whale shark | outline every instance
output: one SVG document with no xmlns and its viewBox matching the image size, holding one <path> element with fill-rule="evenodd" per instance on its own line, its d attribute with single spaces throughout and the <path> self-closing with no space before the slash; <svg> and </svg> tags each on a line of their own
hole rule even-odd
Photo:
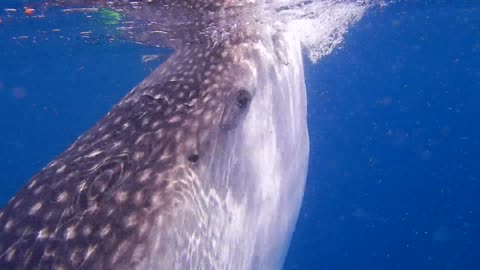
<svg viewBox="0 0 480 270">
<path fill-rule="evenodd" d="M 106 18 L 110 31 L 114 25 L 121 39 L 147 46 L 166 47 L 173 50 L 172 55 L 155 69 L 90 129 L 30 179 L 0 211 L 0 269 L 136 269 L 140 270 L 229 269 L 234 270 L 281 269 L 295 228 L 305 188 L 309 153 L 309 141 L 307 125 L 307 103 L 303 56 L 307 56 L 313 63 L 332 52 L 341 42 L 350 25 L 358 21 L 370 7 L 388 5 L 388 0 L 141 0 L 45 0 L 36 10 L 59 9 L 64 13 L 81 12 L 91 18 L 93 12 Z"/>
<path fill-rule="evenodd" d="M 256 18 L 255 13 L 260 5 L 250 0 L 211 0 L 67 1 L 55 2 L 61 6 L 110 8 L 132 21 L 143 22 L 143 28 L 129 29 L 132 40 L 146 44 L 158 44 L 172 48 L 173 54 L 130 92 L 103 118 L 27 182 L 0 212 L 0 269 L 179 269 L 281 269 L 295 225 L 303 196 L 308 164 L 309 144 L 307 125 L 306 94 L 301 45 L 295 33 Z"/>
</svg>

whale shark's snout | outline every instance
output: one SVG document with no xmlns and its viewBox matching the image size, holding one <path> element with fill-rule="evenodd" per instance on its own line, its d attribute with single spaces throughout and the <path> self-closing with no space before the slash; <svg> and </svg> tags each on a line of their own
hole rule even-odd
<svg viewBox="0 0 480 270">
<path fill-rule="evenodd" d="M 252 1 L 176 0 L 148 0 L 135 4 L 120 1 L 110 3 L 132 18 L 140 14 L 156 14 L 156 7 L 168 12 L 168 18 L 190 14 L 196 19 L 175 29 L 157 24 L 148 29 L 153 32 L 168 29 L 149 41 L 164 41 L 175 49 L 173 55 L 139 84 L 98 123 L 31 179 L 0 212 L 0 269 L 280 269 L 282 265 L 301 202 L 306 174 L 308 155 L 305 88 L 300 44 L 293 34 L 280 34 L 268 25 L 252 22 L 226 25 L 211 18 L 220 18 L 227 8 L 238 8 Z M 218 38 L 217 34 L 224 27 L 234 31 Z M 208 16 L 199 15 L 195 8 L 208 11 Z"/>
</svg>

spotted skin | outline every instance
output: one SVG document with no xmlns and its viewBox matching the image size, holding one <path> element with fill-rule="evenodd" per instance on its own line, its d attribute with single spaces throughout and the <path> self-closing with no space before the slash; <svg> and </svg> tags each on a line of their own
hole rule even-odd
<svg viewBox="0 0 480 270">
<path fill-rule="evenodd" d="M 152 249 L 151 233 L 154 227 L 161 225 L 184 199 L 183 191 L 186 186 L 179 179 L 189 179 L 188 175 L 207 154 L 211 137 L 225 135 L 238 124 L 247 112 L 252 95 L 247 86 L 232 83 L 237 70 L 233 53 L 236 46 L 229 44 L 214 47 L 200 44 L 179 50 L 149 77 L 137 87 L 90 130 L 80 137 L 74 144 L 28 182 L 0 213 L 0 269 L 134 269 L 139 266 L 147 251 Z"/>
</svg>

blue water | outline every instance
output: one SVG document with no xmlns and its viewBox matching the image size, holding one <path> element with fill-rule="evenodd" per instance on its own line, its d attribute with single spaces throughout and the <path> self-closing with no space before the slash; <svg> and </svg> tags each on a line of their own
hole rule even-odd
<svg viewBox="0 0 480 270">
<path fill-rule="evenodd" d="M 310 166 L 304 202 L 297 227 L 284 269 L 431 269 L 480 270 L 480 108 L 480 1 L 406 1 L 369 13 L 349 31 L 342 46 L 316 64 L 306 63 L 311 149 Z M 0 205 L 4 204 L 32 175 L 72 143 L 74 139 L 90 127 L 136 84 L 143 79 L 158 62 L 144 65 L 140 55 L 166 52 L 124 42 L 109 43 L 103 39 L 85 42 L 77 35 L 64 32 L 85 31 L 94 25 L 94 20 L 74 15 L 55 18 L 9 18 L 0 10 L 0 119 Z M 0 7 L 21 6 L 18 2 L 1 2 Z M 30 35 L 29 39 L 11 39 L 22 35 Z M 64 29 L 59 33 L 52 34 L 52 28 Z"/>
</svg>

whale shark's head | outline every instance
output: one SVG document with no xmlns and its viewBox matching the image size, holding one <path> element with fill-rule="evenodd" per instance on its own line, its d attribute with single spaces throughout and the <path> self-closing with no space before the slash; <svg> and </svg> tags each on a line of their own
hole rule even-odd
<svg viewBox="0 0 480 270">
<path fill-rule="evenodd" d="M 191 0 L 97 1 L 85 0 L 52 1 L 49 5 L 72 6 L 79 12 L 107 9 L 120 13 L 125 23 L 124 37 L 146 45 L 165 46 L 175 49 L 173 55 L 140 83 L 96 125 L 84 134 L 69 148 L 32 178 L 0 212 L 0 269 L 280 269 L 296 222 L 305 183 L 309 148 L 306 119 L 306 102 L 301 43 L 306 35 L 299 25 L 314 25 L 334 44 L 330 35 L 342 27 L 323 27 L 333 21 L 328 16 L 352 4 L 348 1 L 338 9 L 336 1 L 314 1 Z M 324 7 L 323 24 L 311 24 L 311 13 L 296 14 L 295 9 L 310 6 Z M 360 7 L 346 16 L 344 25 L 357 18 L 362 11 Z M 297 23 L 284 24 L 291 16 L 298 18 Z M 283 14 L 279 19 L 263 16 L 273 13 Z M 330 48 L 323 46 L 317 53 L 325 53 Z"/>
</svg>

